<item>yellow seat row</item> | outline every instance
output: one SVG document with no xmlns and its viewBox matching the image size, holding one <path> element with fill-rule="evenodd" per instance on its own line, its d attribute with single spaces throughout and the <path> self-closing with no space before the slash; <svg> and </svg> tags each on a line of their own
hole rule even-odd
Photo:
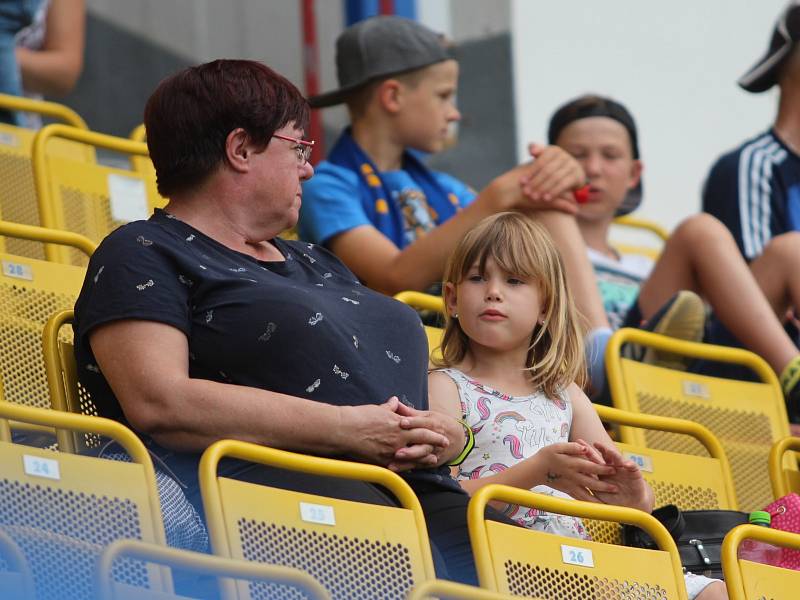
<svg viewBox="0 0 800 600">
<path fill-rule="evenodd" d="M 147 218 L 154 208 L 164 206 L 166 201 L 157 194 L 154 174 L 141 127 L 133 132 L 134 139 L 122 138 L 89 131 L 85 122 L 73 111 L 62 105 L 0 94 L 0 107 L 35 112 L 63 122 L 43 127 L 39 132 L 0 123 L 0 177 L 4 183 L 0 196 L 0 219 L 13 222 L 73 232 L 87 237 L 97 244 L 112 230 L 121 224 L 140 218 Z M 40 246 L 17 240 L 2 240 L 1 250 L 23 256 L 80 265 L 86 265 L 86 258 L 80 253 L 48 246 L 43 254 Z M 131 170 L 99 164 L 96 160 L 97 148 L 129 156 Z"/>
<path fill-rule="evenodd" d="M 152 463 L 138 437 L 118 423 L 104 419 L 0 403 L 0 419 L 99 433 L 118 441 L 134 460 L 130 463 L 53 452 L 0 441 L 0 497 L 0 550 L 6 567 L 0 573 L 0 589 L 4 598 L 32 586 L 37 598 L 173 598 L 172 570 L 218 575 L 223 598 L 422 598 L 426 597 L 503 598 L 502 594 L 540 598 L 686 598 L 678 552 L 667 531 L 650 515 L 632 509 L 560 499 L 494 484 L 483 488 L 469 501 L 468 524 L 482 590 L 435 580 L 423 514 L 412 491 L 398 475 L 380 467 L 307 456 L 230 440 L 218 441 L 204 453 L 201 464 L 201 486 L 215 557 L 166 549 Z M 316 495 L 291 492 L 217 476 L 218 462 L 229 457 L 305 472 L 374 482 L 386 486 L 398 500 L 401 508 L 367 505 Z M 562 537 L 486 520 L 483 511 L 490 501 L 513 503 L 557 513 L 638 525 L 658 542 L 659 550 L 645 550 Z M 745 527 L 736 529 L 725 543 L 725 566 L 731 598 L 755 598 L 768 591 L 773 598 L 788 598 L 800 580 L 800 573 L 737 560 L 734 552 L 743 539 L 750 537 L 800 549 L 800 535 Z"/>
</svg>

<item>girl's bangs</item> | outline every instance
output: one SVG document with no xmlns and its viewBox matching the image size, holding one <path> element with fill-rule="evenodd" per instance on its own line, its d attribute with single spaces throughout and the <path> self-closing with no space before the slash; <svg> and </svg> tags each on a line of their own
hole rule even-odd
<svg viewBox="0 0 800 600">
<path fill-rule="evenodd" d="M 538 279 L 541 271 L 540 260 L 537 260 L 537 250 L 539 245 L 527 229 L 519 226 L 517 222 L 510 220 L 497 220 L 492 227 L 484 231 L 465 257 L 460 276 L 462 281 L 474 264 L 478 264 L 479 273 L 484 274 L 487 260 L 491 257 L 501 270 L 509 274 L 529 279 L 533 278 Z"/>
</svg>

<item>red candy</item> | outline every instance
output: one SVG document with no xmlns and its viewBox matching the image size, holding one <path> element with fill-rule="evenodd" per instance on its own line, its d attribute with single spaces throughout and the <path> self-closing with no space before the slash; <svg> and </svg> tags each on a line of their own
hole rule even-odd
<svg viewBox="0 0 800 600">
<path fill-rule="evenodd" d="M 573 195 L 576 202 L 580 204 L 588 202 L 590 190 L 590 185 L 588 184 L 578 189 L 573 191 Z"/>
</svg>

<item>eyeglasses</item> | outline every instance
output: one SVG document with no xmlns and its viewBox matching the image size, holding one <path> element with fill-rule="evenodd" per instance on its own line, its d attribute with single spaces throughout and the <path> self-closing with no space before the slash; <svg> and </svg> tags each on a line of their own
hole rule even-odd
<svg viewBox="0 0 800 600">
<path fill-rule="evenodd" d="M 272 137 L 273 137 L 298 144 L 294 149 L 296 153 L 298 162 L 301 167 L 309 161 L 315 141 L 309 141 L 295 138 L 274 133 Z"/>
</svg>

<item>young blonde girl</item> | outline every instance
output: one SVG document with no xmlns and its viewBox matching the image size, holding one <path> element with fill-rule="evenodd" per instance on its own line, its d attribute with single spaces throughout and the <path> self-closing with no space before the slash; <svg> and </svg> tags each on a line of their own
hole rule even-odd
<svg viewBox="0 0 800 600">
<path fill-rule="evenodd" d="M 429 374 L 430 407 L 465 422 L 475 434 L 475 447 L 453 474 L 469 494 L 488 483 L 501 483 L 556 496 L 628 506 L 650 512 L 653 507 L 653 493 L 634 463 L 623 458 L 610 439 L 587 397 L 581 390 L 585 375 L 581 329 L 566 283 L 561 259 L 546 231 L 530 219 L 518 213 L 502 213 L 485 219 L 462 239 L 446 267 L 443 292 L 446 306 L 446 322 L 439 368 Z M 523 526 L 567 536 L 589 538 L 579 519 L 508 505 L 505 513 Z M 692 576 L 686 580 L 692 598 L 713 580 Z M 726 597 L 720 582 L 706 589 L 699 599 Z"/>
</svg>

